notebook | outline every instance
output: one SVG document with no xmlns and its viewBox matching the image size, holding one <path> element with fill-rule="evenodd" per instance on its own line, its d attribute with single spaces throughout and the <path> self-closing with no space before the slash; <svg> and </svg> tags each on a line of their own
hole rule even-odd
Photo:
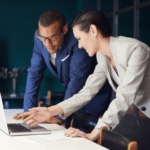
<svg viewBox="0 0 150 150">
<path fill-rule="evenodd" d="M 33 126 L 35 127 L 28 126 L 24 123 L 14 123 L 10 124 L 9 122 L 9 125 L 6 121 L 6 117 L 5 116 L 3 104 L 1 94 L 0 92 L 0 129 L 8 135 L 25 135 L 40 134 L 47 134 L 51 133 L 51 131 L 39 125 Z"/>
</svg>

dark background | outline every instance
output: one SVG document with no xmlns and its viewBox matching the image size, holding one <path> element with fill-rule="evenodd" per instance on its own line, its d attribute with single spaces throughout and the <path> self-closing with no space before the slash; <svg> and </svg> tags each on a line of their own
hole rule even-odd
<svg viewBox="0 0 150 150">
<path fill-rule="evenodd" d="M 73 20 L 78 13 L 86 8 L 91 7 L 97 8 L 97 0 L 28 0 L 24 1 L 16 0 L 0 0 L 0 68 L 3 67 L 7 68 L 10 72 L 15 66 L 21 71 L 22 67 L 29 68 L 30 66 L 30 61 L 32 56 L 33 44 L 34 37 L 33 39 L 34 32 L 38 26 L 38 20 L 42 12 L 43 12 L 47 9 L 57 9 L 61 11 L 64 15 L 67 22 L 73 21 Z M 150 46 L 150 18 L 149 20 L 150 12 L 150 6 L 139 9 L 139 39 L 145 43 Z M 53 92 L 66 92 L 59 80 L 51 74 L 51 73 L 47 68 L 46 70 L 39 91 L 39 95 L 43 96 L 47 96 L 47 90 L 51 90 Z M 133 37 L 133 11 L 129 11 L 118 16 L 118 35 L 128 36 L 129 37 Z M 1 78 L 0 79 L 0 92 L 10 94 L 12 93 L 12 80 L 9 76 L 6 80 Z M 20 75 L 17 81 L 17 93 L 19 94 L 25 92 L 25 89 L 27 74 L 23 74 L 25 75 Z M 113 11 L 113 0 L 102 0 L 102 12 L 105 14 L 109 13 Z M 124 7 L 132 6 L 135 0 L 118 0 L 119 6 L 118 4 L 119 9 L 126 8 Z M 15 107 L 22 107 L 22 100 L 17 100 L 9 100 L 10 108 Z M 112 28 L 113 28 L 113 17 L 108 18 Z M 139 2 L 144 2 L 149 0 L 139 0 Z"/>
<path fill-rule="evenodd" d="M 97 3 L 97 0 L 40 0 L 28 0 L 24 1 L 16 0 L 0 0 L 0 68 L 3 67 L 8 68 L 11 72 L 13 67 L 17 67 L 21 71 L 22 67 L 29 68 L 30 66 L 30 60 L 32 56 L 32 52 L 34 43 L 34 32 L 38 26 L 38 20 L 40 16 L 45 10 L 50 9 L 58 9 L 63 13 L 65 17 L 67 22 L 71 22 L 79 12 L 83 10 L 88 7 L 96 7 Z M 47 68 L 46 70 L 40 88 L 39 95 L 47 96 L 47 90 L 50 90 L 54 92 L 64 92 L 65 90 L 59 80 L 51 74 L 51 73 Z M 0 93 L 7 93 L 12 94 L 12 80 L 9 76 L 6 80 L 0 78 Z M 18 76 L 17 85 L 17 93 L 24 93 L 25 89 L 27 74 Z M 10 107 L 18 107 L 22 107 L 22 101 L 18 100 L 14 100 L 16 104 L 14 105 L 10 104 Z M 20 103 L 19 106 L 17 106 L 17 103 Z M 11 101 L 8 102 L 12 103 L 12 99 Z"/>
</svg>

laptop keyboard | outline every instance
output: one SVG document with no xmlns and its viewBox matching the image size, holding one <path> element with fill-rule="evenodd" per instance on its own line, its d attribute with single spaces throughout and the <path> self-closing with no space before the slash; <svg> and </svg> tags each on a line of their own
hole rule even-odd
<svg viewBox="0 0 150 150">
<path fill-rule="evenodd" d="M 8 129 L 13 132 L 33 132 L 31 130 L 19 124 L 6 124 L 8 125 Z"/>
</svg>

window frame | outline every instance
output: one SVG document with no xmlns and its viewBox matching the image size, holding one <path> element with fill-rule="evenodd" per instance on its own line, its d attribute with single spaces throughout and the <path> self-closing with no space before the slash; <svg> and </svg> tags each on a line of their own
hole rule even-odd
<svg viewBox="0 0 150 150">
<path fill-rule="evenodd" d="M 113 36 L 118 36 L 118 15 L 131 11 L 133 11 L 134 15 L 133 31 L 134 38 L 139 39 L 139 11 L 140 9 L 145 7 L 150 6 L 150 1 L 143 2 L 139 3 L 139 0 L 134 0 L 134 4 L 135 5 L 131 6 L 121 9 L 118 10 L 118 0 L 113 0 L 113 12 L 111 12 L 104 15 L 107 17 L 113 17 Z M 97 9 L 101 11 L 101 8 L 102 0 L 97 0 Z"/>
</svg>

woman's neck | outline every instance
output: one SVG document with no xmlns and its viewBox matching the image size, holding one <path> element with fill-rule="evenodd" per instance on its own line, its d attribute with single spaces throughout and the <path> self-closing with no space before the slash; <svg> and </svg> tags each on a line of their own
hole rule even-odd
<svg viewBox="0 0 150 150">
<path fill-rule="evenodd" d="M 99 42 L 100 40 L 99 45 L 99 50 L 98 51 L 107 57 L 111 60 L 113 59 L 113 57 L 110 46 L 110 37 L 105 38 L 103 37 L 99 37 Z"/>
</svg>

